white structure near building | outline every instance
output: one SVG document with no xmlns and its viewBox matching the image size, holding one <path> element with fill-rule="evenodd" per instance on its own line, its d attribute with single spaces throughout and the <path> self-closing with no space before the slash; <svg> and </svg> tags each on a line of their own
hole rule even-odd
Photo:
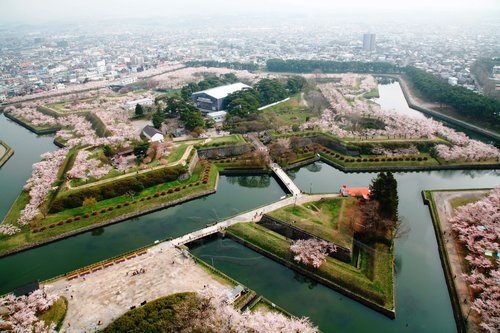
<svg viewBox="0 0 500 333">
<path fill-rule="evenodd" d="M 207 117 L 207 118 L 211 119 L 215 122 L 217 123 L 221 123 L 225 121 L 227 114 L 227 112 L 225 111 L 214 111 L 216 112 L 211 112 L 206 115 Z"/>
<path fill-rule="evenodd" d="M 163 142 L 164 140 L 164 136 L 162 133 L 162 132 L 150 125 L 147 125 L 143 128 L 142 133 L 149 141 L 150 142 Z"/>
<path fill-rule="evenodd" d="M 140 99 L 131 101 L 127 101 L 124 105 L 125 108 L 127 109 L 131 109 L 135 108 L 137 104 L 140 104 L 142 106 L 149 106 L 153 105 L 153 100 L 150 98 L 142 98 L 144 99 Z"/>
</svg>

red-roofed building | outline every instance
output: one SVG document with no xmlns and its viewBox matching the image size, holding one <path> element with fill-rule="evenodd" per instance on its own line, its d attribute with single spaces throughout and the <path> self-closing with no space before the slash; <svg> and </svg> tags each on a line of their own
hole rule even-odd
<svg viewBox="0 0 500 333">
<path fill-rule="evenodd" d="M 345 185 L 344 184 L 341 188 L 340 192 L 342 196 L 347 197 L 361 197 L 366 200 L 369 200 L 370 194 L 370 192 L 369 188 L 349 188 Z"/>
</svg>

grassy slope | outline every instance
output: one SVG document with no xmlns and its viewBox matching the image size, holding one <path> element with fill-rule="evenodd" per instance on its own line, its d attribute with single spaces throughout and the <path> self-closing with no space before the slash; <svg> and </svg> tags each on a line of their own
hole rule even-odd
<svg viewBox="0 0 500 333">
<path fill-rule="evenodd" d="M 373 265 L 373 280 L 370 280 L 366 271 L 334 259 L 330 257 L 326 257 L 326 262 L 318 269 L 296 263 L 293 259 L 293 255 L 289 249 L 291 242 L 290 240 L 282 236 L 254 223 L 240 223 L 230 227 L 227 232 L 232 235 L 247 241 L 265 251 L 277 256 L 286 261 L 292 266 L 297 266 L 331 282 L 336 285 L 386 308 L 391 309 L 394 307 L 393 301 L 392 254 L 389 252 L 383 255 L 376 255 L 371 259 L 372 263 L 368 263 L 365 265 Z M 380 250 L 389 251 L 384 245 L 377 244 L 376 249 Z M 361 260 L 366 260 L 369 256 L 361 256 Z"/>
<path fill-rule="evenodd" d="M 262 116 L 269 121 L 273 120 L 273 124 L 279 126 L 290 126 L 295 124 L 300 125 L 306 122 L 306 117 L 315 117 L 308 107 L 301 105 L 300 100 L 300 94 L 296 94 L 290 98 L 290 100 L 268 108 L 262 111 Z"/>
</svg>

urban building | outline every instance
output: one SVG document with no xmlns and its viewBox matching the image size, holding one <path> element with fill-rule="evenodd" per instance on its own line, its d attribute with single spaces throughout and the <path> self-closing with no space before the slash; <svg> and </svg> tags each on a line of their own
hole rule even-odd
<svg viewBox="0 0 500 333">
<path fill-rule="evenodd" d="M 376 47 L 376 35 L 374 34 L 368 33 L 363 35 L 363 50 L 366 51 L 371 51 L 369 52 L 375 51 Z"/>
</svg>

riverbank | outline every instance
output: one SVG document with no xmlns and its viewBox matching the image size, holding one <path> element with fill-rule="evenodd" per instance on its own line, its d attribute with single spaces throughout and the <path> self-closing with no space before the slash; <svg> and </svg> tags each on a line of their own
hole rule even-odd
<svg viewBox="0 0 500 333">
<path fill-rule="evenodd" d="M 410 88 L 408 83 L 404 77 L 400 75 L 394 74 L 378 74 L 375 76 L 388 77 L 393 78 L 399 82 L 403 93 L 409 107 L 416 110 L 439 119 L 475 132 L 492 139 L 496 141 L 496 145 L 500 144 L 500 135 L 496 132 L 486 129 L 477 126 L 470 123 L 465 120 L 461 120 L 430 108 L 431 104 L 423 104 L 423 101 L 417 98 L 413 92 Z"/>
<path fill-rule="evenodd" d="M 0 168 L 11 158 L 14 153 L 14 151 L 11 147 L 1 140 L 0 141 Z"/>
<path fill-rule="evenodd" d="M 468 190 L 428 191 L 423 191 L 422 196 L 424 204 L 428 205 L 438 245 L 441 262 L 450 296 L 455 319 L 459 333 L 472 333 L 481 332 L 479 327 L 480 317 L 474 312 L 470 310 L 474 300 L 469 291 L 467 283 L 462 276 L 467 273 L 464 260 L 465 253 L 453 234 L 449 224 L 448 219 L 452 217 L 453 209 L 451 202 L 454 199 L 475 196 L 485 195 L 490 191 L 482 189 L 475 190 L 467 189 Z"/>
</svg>

